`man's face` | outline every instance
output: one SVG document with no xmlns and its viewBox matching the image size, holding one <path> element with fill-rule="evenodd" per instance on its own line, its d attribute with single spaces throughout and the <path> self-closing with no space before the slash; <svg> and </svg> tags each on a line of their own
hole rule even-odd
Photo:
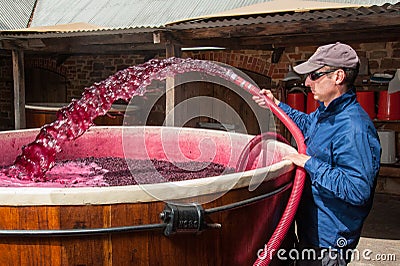
<svg viewBox="0 0 400 266">
<path fill-rule="evenodd" d="M 340 79 L 340 75 L 338 75 L 338 72 L 343 72 L 339 74 L 344 74 L 344 72 L 342 69 L 332 69 L 326 66 L 325 66 L 308 75 L 304 84 L 312 89 L 311 90 L 314 95 L 314 99 L 323 102 L 325 106 L 328 106 L 331 101 L 341 95 L 338 84 L 342 83 L 337 81 L 339 77 Z"/>
</svg>

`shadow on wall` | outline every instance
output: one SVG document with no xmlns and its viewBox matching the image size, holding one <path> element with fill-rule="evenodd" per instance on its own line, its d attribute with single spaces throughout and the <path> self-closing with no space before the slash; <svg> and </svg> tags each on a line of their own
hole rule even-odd
<svg viewBox="0 0 400 266">
<path fill-rule="evenodd" d="M 386 194 L 376 194 L 373 207 L 364 225 L 362 233 L 362 237 L 383 239 L 400 240 L 400 224 L 398 218 L 400 215 L 400 196 L 393 196 Z"/>
</svg>

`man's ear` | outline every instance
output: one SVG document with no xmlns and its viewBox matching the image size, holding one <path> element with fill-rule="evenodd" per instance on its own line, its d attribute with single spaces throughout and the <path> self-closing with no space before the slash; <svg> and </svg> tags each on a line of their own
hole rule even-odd
<svg viewBox="0 0 400 266">
<path fill-rule="evenodd" d="M 336 71 L 336 79 L 335 81 L 336 85 L 342 84 L 344 81 L 346 77 L 345 71 L 341 69 L 338 69 L 337 73 Z"/>
</svg>

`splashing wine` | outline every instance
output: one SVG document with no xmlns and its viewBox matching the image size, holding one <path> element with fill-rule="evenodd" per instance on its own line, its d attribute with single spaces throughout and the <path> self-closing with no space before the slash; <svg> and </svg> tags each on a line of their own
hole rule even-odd
<svg viewBox="0 0 400 266">
<path fill-rule="evenodd" d="M 154 80 L 162 80 L 180 73 L 193 72 L 202 72 L 228 80 L 233 82 L 247 90 L 252 90 L 257 91 L 255 87 L 235 74 L 232 71 L 214 63 L 208 61 L 189 59 L 184 59 L 171 57 L 163 60 L 153 59 L 141 65 L 129 67 L 120 71 L 104 80 L 85 89 L 81 99 L 72 101 L 69 105 L 61 109 L 57 113 L 57 119 L 53 122 L 43 126 L 33 142 L 23 147 L 22 152 L 16 159 L 13 165 L 6 170 L 6 175 L 23 180 L 42 182 L 46 181 L 45 173 L 54 166 L 55 158 L 56 154 L 61 151 L 61 145 L 66 141 L 74 140 L 80 136 L 90 127 L 94 124 L 93 121 L 96 117 L 106 114 L 116 100 L 120 99 L 128 101 L 135 96 L 144 94 L 148 85 Z"/>
</svg>

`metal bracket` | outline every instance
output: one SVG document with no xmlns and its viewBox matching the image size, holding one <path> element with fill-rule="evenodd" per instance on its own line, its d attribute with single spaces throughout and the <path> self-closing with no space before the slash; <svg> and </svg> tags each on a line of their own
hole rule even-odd
<svg viewBox="0 0 400 266">
<path fill-rule="evenodd" d="M 204 210 L 202 206 L 197 204 L 193 203 L 189 205 L 178 205 L 167 203 L 164 209 L 160 214 L 160 217 L 166 225 L 164 231 L 164 235 L 168 236 L 172 234 L 184 232 L 185 233 L 196 233 L 202 231 L 206 226 L 204 219 Z"/>
</svg>

